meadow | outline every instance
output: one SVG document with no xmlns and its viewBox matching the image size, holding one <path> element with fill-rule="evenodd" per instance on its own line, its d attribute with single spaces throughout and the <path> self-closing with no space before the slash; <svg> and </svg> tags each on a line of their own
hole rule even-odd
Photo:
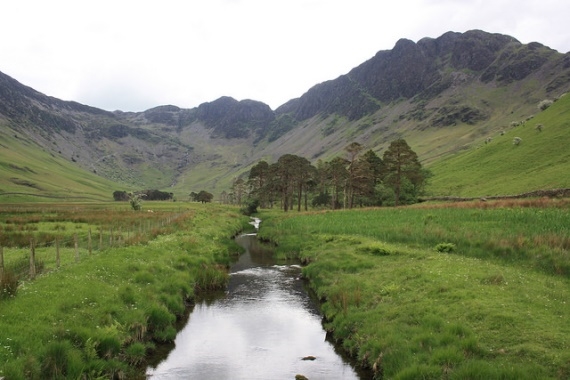
<svg viewBox="0 0 570 380">
<path fill-rule="evenodd" d="M 0 222 L 4 261 L 3 286 L 8 272 L 17 279 L 17 288 L 3 291 L 0 300 L 0 376 L 7 380 L 48 378 L 61 379 L 137 378 L 142 377 L 141 367 L 159 344 L 173 341 L 176 334 L 176 323 L 184 314 L 197 292 L 225 287 L 228 279 L 227 266 L 241 250 L 233 241 L 233 235 L 244 228 L 249 220 L 227 206 L 192 204 L 173 202 L 145 202 L 145 212 L 134 212 L 124 204 L 47 204 L 3 206 Z M 30 266 L 30 238 L 36 242 L 35 253 L 37 273 L 33 279 L 24 269 L 23 275 L 15 270 L 20 262 Z M 60 262 L 57 266 L 55 240 L 60 242 Z"/>
<path fill-rule="evenodd" d="M 570 203 L 566 200 L 533 199 L 520 201 L 499 201 L 417 205 L 413 207 L 295 213 L 262 212 L 260 238 L 274 243 L 278 254 L 284 257 L 296 257 L 306 264 L 302 272 L 322 304 L 326 330 L 365 367 L 371 368 L 379 379 L 564 379 L 570 378 L 570 322 L 567 318 L 570 312 Z"/>
</svg>

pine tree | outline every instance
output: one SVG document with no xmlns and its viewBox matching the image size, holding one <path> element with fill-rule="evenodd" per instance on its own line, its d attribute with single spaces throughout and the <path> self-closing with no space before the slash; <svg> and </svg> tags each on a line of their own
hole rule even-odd
<svg viewBox="0 0 570 380">
<path fill-rule="evenodd" d="M 405 181 L 409 181 L 414 187 L 419 187 L 425 180 L 421 165 L 418 160 L 417 154 L 413 151 L 404 139 L 399 139 L 392 142 L 389 147 L 384 153 L 383 160 L 385 167 L 384 183 L 392 187 L 395 195 L 395 206 L 399 205 L 402 192 L 402 188 Z"/>
</svg>

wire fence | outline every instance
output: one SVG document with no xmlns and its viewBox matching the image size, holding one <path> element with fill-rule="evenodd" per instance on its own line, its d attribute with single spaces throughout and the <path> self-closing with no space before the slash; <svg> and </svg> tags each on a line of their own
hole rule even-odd
<svg viewBox="0 0 570 380">
<path fill-rule="evenodd" d="M 21 236 L 17 238 L 18 243 L 8 247 L 0 245 L 0 299 L 9 296 L 14 296 L 19 282 L 23 280 L 32 280 L 41 273 L 59 269 L 64 266 L 79 262 L 85 257 L 105 250 L 142 243 L 151 239 L 164 232 L 183 217 L 185 213 L 178 213 L 159 219 L 146 219 L 126 226 L 96 227 L 89 227 L 86 231 L 50 236 L 47 240 L 45 235 L 39 236 L 30 235 L 26 237 L 27 245 L 23 244 Z"/>
</svg>

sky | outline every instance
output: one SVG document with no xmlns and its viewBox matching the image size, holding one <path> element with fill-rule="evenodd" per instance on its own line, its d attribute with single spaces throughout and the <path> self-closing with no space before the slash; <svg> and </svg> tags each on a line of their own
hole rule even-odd
<svg viewBox="0 0 570 380">
<path fill-rule="evenodd" d="M 44 94 L 65 100 L 70 100 L 111 111 L 115 110 L 140 112 L 161 105 L 175 105 L 182 108 L 192 108 L 228 95 L 238 100 L 251 99 L 263 102 L 275 109 L 289 100 L 300 97 L 314 85 L 337 78 L 374 56 L 379 50 L 391 50 L 401 37 L 416 42 L 425 37 L 436 38 L 449 31 L 460 32 L 476 29 L 509 35 L 524 43 L 539 42 L 562 53 L 570 52 L 570 32 L 567 27 L 570 4 L 568 0 L 205 0 L 48 0 L 5 0 L 2 5 L 2 20 L 0 24 L 0 71 Z"/>
</svg>

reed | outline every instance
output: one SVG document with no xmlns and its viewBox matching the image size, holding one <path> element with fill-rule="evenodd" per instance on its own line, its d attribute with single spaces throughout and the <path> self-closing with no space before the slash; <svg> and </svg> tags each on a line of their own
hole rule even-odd
<svg viewBox="0 0 570 380">
<path fill-rule="evenodd" d="M 307 264 L 302 271 L 320 300 L 326 328 L 345 350 L 374 371 L 378 378 L 414 379 L 419 378 L 480 379 L 565 379 L 570 372 L 568 333 L 570 328 L 565 316 L 569 314 L 570 272 L 567 238 L 570 234 L 569 202 L 557 200 L 541 200 L 534 202 L 472 202 L 468 204 L 434 204 L 402 208 L 358 210 L 281 215 L 269 212 L 260 216 L 263 220 L 260 236 L 277 244 L 277 255 L 297 251 Z"/>
</svg>

